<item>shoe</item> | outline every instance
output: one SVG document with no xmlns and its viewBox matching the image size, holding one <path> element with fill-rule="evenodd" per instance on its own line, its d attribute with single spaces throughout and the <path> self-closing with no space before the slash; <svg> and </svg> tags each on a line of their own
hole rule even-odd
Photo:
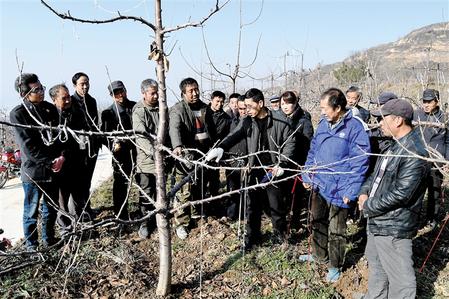
<svg viewBox="0 0 449 299">
<path fill-rule="evenodd" d="M 315 257 L 314 259 L 313 255 L 309 254 L 307 255 L 300 255 L 299 257 L 299 261 L 302 262 L 315 262 Z"/>
<path fill-rule="evenodd" d="M 274 231 L 273 234 L 271 238 L 272 244 L 283 244 L 286 240 L 285 235 L 282 233 L 278 231 Z"/>
<path fill-rule="evenodd" d="M 326 277 L 326 281 L 332 283 L 336 282 L 339 278 L 341 273 L 339 269 L 337 268 L 329 268 L 328 273 Z"/>
<path fill-rule="evenodd" d="M 37 252 L 37 245 L 27 245 L 26 247 L 26 251 L 31 253 L 36 252 Z"/>
<path fill-rule="evenodd" d="M 185 226 L 181 225 L 176 228 L 176 233 L 179 239 L 183 240 L 187 238 L 188 236 L 188 232 Z"/>
<path fill-rule="evenodd" d="M 150 232 L 149 233 L 148 222 L 146 221 L 144 221 L 140 226 L 138 233 L 139 237 L 143 239 L 145 239 L 149 238 Z"/>
<path fill-rule="evenodd" d="M 433 221 L 429 221 L 426 226 L 425 225 L 426 230 L 434 230 L 436 228 L 437 224 L 435 220 L 431 220 Z"/>
</svg>

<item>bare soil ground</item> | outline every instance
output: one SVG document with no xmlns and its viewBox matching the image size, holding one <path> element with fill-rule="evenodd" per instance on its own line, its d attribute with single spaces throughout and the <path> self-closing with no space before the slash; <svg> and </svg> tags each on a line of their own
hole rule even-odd
<svg viewBox="0 0 449 299">
<path fill-rule="evenodd" d="M 271 225 L 265 217 L 263 224 L 263 244 L 245 255 L 239 248 L 243 239 L 239 235 L 244 227 L 237 222 L 230 223 L 210 217 L 198 222 L 192 229 L 188 240 L 180 241 L 173 233 L 173 281 L 171 298 L 352 298 L 352 294 L 365 292 L 368 274 L 366 261 L 363 257 L 364 244 L 359 230 L 356 225 L 351 225 L 348 230 L 350 237 L 345 269 L 340 280 L 334 284 L 325 283 L 326 266 L 299 262 L 298 256 L 309 251 L 308 233 L 297 235 L 288 244 L 274 245 L 270 241 Z M 36 263 L 0 276 L 0 293 L 3 298 L 154 298 L 158 274 L 158 236 L 154 231 L 150 239 L 142 240 L 137 236 L 138 225 L 134 225 L 126 232 L 105 228 L 101 228 L 80 238 L 74 238 L 65 246 L 36 256 L 0 257 L 0 272 L 13 264 Z M 445 226 L 422 273 L 418 272 L 440 229 L 422 233 L 415 239 L 415 266 L 417 270 L 418 298 L 449 298 L 449 228 Z M 97 197 L 94 207 L 101 208 L 100 219 L 111 215 L 111 211 L 105 207 L 111 204 L 108 186 L 97 191 Z M 131 211 L 136 209 L 135 200 L 131 205 Z"/>
</svg>

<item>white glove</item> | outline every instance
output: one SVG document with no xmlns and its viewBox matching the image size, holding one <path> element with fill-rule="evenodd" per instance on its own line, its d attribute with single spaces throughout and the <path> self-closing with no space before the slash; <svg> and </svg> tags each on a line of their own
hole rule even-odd
<svg viewBox="0 0 449 299">
<path fill-rule="evenodd" d="M 275 177 L 279 177 L 283 175 L 284 173 L 284 169 L 281 167 L 279 166 L 275 166 L 277 167 L 274 167 L 272 171 Z"/>
<path fill-rule="evenodd" d="M 222 148 L 218 147 L 219 148 L 215 148 L 211 150 L 210 150 L 206 157 L 206 161 L 210 161 L 216 158 L 215 162 L 216 161 L 218 163 L 222 157 L 224 152 L 224 150 Z"/>
</svg>

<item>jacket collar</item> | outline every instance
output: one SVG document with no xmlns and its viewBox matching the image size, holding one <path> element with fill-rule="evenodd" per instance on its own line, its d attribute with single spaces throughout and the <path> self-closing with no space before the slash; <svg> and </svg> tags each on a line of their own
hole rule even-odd
<svg viewBox="0 0 449 299">
<path fill-rule="evenodd" d="M 271 127 L 273 124 L 273 112 L 265 107 L 261 108 L 264 109 L 267 111 L 267 115 L 268 121 L 267 128 Z M 251 118 L 252 120 L 253 125 L 257 125 L 256 122 L 256 118 Z"/>
</svg>

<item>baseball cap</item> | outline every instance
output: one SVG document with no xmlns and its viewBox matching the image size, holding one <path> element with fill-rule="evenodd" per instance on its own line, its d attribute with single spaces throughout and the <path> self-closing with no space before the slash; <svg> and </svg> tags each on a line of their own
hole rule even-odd
<svg viewBox="0 0 449 299">
<path fill-rule="evenodd" d="M 434 89 L 427 89 L 423 91 L 423 95 L 421 100 L 426 101 L 437 100 L 438 102 L 439 98 L 439 91 Z"/>
<path fill-rule="evenodd" d="M 375 111 L 374 110 L 371 114 L 376 117 L 383 116 L 393 115 L 402 117 L 405 119 L 412 120 L 413 118 L 413 108 L 411 104 L 407 101 L 403 99 L 399 99 L 395 98 L 397 99 L 392 99 L 390 100 L 381 107 L 382 108 Z"/>
<path fill-rule="evenodd" d="M 122 89 L 126 89 L 122 81 L 113 81 L 109 86 L 108 84 L 108 89 L 111 94 L 114 90 Z"/>
</svg>

